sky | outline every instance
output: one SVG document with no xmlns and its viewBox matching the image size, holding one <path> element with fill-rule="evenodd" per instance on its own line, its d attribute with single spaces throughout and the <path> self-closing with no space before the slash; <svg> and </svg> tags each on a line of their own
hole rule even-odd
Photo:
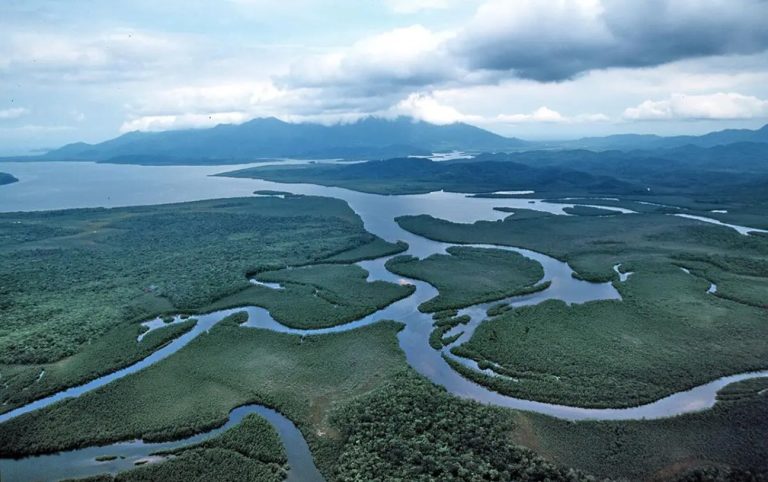
<svg viewBox="0 0 768 482">
<path fill-rule="evenodd" d="M 435 123 L 467 122 L 501 134 L 535 140 L 564 139 L 621 133 L 696 134 L 727 128 L 758 128 L 768 121 L 768 0 L 217 0 L 133 0 L 125 3 L 96 0 L 1 0 L 0 5 L 0 155 L 35 153 L 76 141 L 99 142 L 133 130 L 154 131 L 206 127 L 270 116 L 291 122 L 349 123 L 368 115 L 391 117 L 404 115 Z"/>
</svg>

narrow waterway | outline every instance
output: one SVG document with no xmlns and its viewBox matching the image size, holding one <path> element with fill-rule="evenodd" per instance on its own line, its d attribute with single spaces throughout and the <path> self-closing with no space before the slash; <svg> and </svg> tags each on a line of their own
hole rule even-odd
<svg viewBox="0 0 768 482">
<path fill-rule="evenodd" d="M 501 302 L 514 306 L 534 305 L 548 299 L 559 299 L 571 304 L 597 300 L 620 300 L 620 295 L 611 283 L 590 283 L 576 279 L 567 264 L 533 251 L 496 245 L 470 245 L 515 251 L 542 264 L 545 274 L 541 281 L 550 283 L 549 287 L 537 293 L 485 303 L 463 309 L 459 312 L 470 316 L 470 322 L 455 329 L 458 339 L 442 350 L 433 350 L 427 342 L 433 325 L 431 316 L 418 312 L 418 305 L 437 295 L 436 289 L 427 283 L 398 276 L 385 269 L 386 257 L 357 263 L 369 272 L 369 279 L 412 283 L 416 288 L 414 294 L 359 320 L 339 326 L 315 330 L 293 329 L 279 323 L 264 308 L 248 306 L 201 315 L 193 329 L 146 358 L 128 367 L 80 386 L 71 388 L 0 415 L 0 423 L 67 398 L 78 396 L 145 368 L 170 356 L 230 314 L 245 310 L 249 314 L 244 326 L 300 335 L 322 335 L 351 330 L 385 319 L 398 320 L 406 325 L 397 337 L 409 364 L 419 373 L 456 396 L 505 407 L 536 412 L 569 420 L 618 420 L 663 418 L 705 409 L 715 404 L 717 391 L 729 383 L 751 378 L 768 376 L 768 371 L 746 373 L 722 378 L 638 407 L 615 409 L 597 409 L 551 404 L 501 395 L 460 376 L 446 361 L 450 348 L 467 341 L 486 315 L 488 307 Z M 358 213 L 368 231 L 392 242 L 402 240 L 409 244 L 408 254 L 421 258 L 444 251 L 452 245 L 433 241 L 402 230 L 394 220 L 402 215 L 425 214 L 455 222 L 470 223 L 479 220 L 499 220 L 509 215 L 492 209 L 496 207 L 535 209 L 561 215 L 568 204 L 556 204 L 529 198 L 476 198 L 457 193 L 438 192 L 420 195 L 382 196 L 307 184 L 282 184 L 265 181 L 207 177 L 214 170 L 199 168 L 191 178 L 199 188 L 195 200 L 215 197 L 225 191 L 229 195 L 245 195 L 255 190 L 273 190 L 343 199 Z M 124 470 L 155 452 L 185 445 L 216 435 L 241 419 L 250 410 L 267 418 L 279 432 L 289 454 L 290 477 L 315 473 L 296 480 L 310 480 L 317 475 L 304 439 L 292 423 L 277 413 L 256 404 L 234 410 L 224 427 L 164 446 L 135 441 L 16 460 L 0 460 L 3 480 L 28 480 L 45 467 L 57 467 L 56 472 L 46 472 L 45 479 L 71 477 Z M 36 189 L 26 189 L 26 205 L 0 205 L 1 210 L 45 209 L 99 205 L 105 186 L 93 190 L 85 189 L 78 200 L 66 195 L 58 202 L 43 198 Z M 152 192 L 144 191 L 132 199 L 130 189 L 138 186 L 112 181 L 113 192 L 119 201 L 115 204 L 109 195 L 107 205 L 142 204 L 180 200 L 153 197 Z M 114 166 L 83 163 L 79 166 L 87 171 L 91 165 L 102 176 L 112 168 L 129 170 L 133 181 L 156 169 L 140 166 Z M 119 453 L 125 457 L 97 463 L 94 457 Z M 155 319 L 145 323 L 151 330 L 163 326 L 163 320 Z M 289 423 L 295 430 L 290 438 L 279 425 Z M 632 273 L 622 273 L 618 264 L 615 268 L 622 283 Z M 188 187 L 184 191 L 170 189 L 188 201 Z M 280 289 L 279 285 L 252 281 L 271 289 Z M 473 361 L 457 359 L 468 366 L 476 366 Z M 45 183 L 50 182 L 49 177 L 37 177 Z"/>
</svg>

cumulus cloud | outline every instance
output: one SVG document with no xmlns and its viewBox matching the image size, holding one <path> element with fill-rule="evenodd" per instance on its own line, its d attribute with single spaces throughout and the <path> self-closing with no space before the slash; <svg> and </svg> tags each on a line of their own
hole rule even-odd
<svg viewBox="0 0 768 482">
<path fill-rule="evenodd" d="M 442 125 L 458 122 L 465 122 L 482 120 L 477 116 L 465 115 L 453 107 L 442 104 L 433 97 L 429 95 L 421 93 L 415 93 L 410 95 L 395 105 L 389 112 L 389 114 L 409 116 L 421 120 L 435 124 Z"/>
<path fill-rule="evenodd" d="M 456 74 L 454 62 L 445 56 L 441 48 L 444 42 L 454 34 L 450 32 L 434 32 L 420 25 L 399 28 L 365 38 L 346 49 L 302 59 L 291 66 L 290 74 L 279 79 L 285 84 L 295 86 L 314 87 L 343 86 L 354 91 L 368 91 L 375 94 L 388 86 L 421 86 L 454 78 Z"/>
<path fill-rule="evenodd" d="M 590 70 L 617 67 L 636 67 L 653 66 L 691 57 L 754 53 L 768 49 L 768 31 L 765 27 L 765 20 L 768 16 L 768 2 L 761 0 L 651 0 L 640 2 L 632 0 L 556 0 L 545 2 L 534 0 L 490 0 L 480 8 L 475 16 L 451 43 L 451 49 L 473 68 L 512 72 L 515 76 L 542 81 L 560 81 Z"/>
<path fill-rule="evenodd" d="M 401 98 L 410 92 L 452 87 L 498 83 L 510 78 L 519 78 L 545 82 L 562 81 L 586 72 L 619 67 L 631 68 L 656 66 L 684 59 L 735 54 L 752 54 L 768 50 L 768 29 L 764 28 L 764 19 L 768 17 L 768 0 L 649 0 L 641 3 L 631 0 L 486 0 L 472 18 L 451 30 L 431 30 L 421 25 L 398 28 L 362 39 L 348 47 L 299 59 L 293 63 L 288 73 L 276 79 L 279 85 L 332 90 L 328 94 L 377 98 L 388 95 Z M 425 0 L 413 2 L 390 0 L 390 6 L 397 9 L 439 8 L 450 0 Z"/>
<path fill-rule="evenodd" d="M 0 110 L 0 120 L 12 120 L 20 118 L 28 114 L 29 110 L 25 108 L 21 107 L 11 108 Z"/>
<path fill-rule="evenodd" d="M 555 110 L 542 106 L 530 113 L 526 114 L 498 114 L 493 120 L 497 122 L 514 124 L 523 123 L 560 123 L 562 124 L 569 123 L 607 122 L 611 119 L 604 114 L 600 113 L 592 114 L 581 114 L 574 116 L 566 116 Z"/>
<path fill-rule="evenodd" d="M 677 119 L 704 120 L 729 120 L 759 118 L 768 117 L 768 101 L 751 96 L 747 96 L 736 93 L 716 93 L 708 95 L 695 95 L 673 94 L 668 99 L 658 100 L 647 100 L 635 107 L 628 108 L 623 112 L 623 117 L 628 120 L 672 120 Z"/>
<path fill-rule="evenodd" d="M 383 116 L 404 115 L 428 122 L 441 125 L 459 122 L 464 122 L 488 125 L 493 124 L 531 124 L 535 123 L 552 124 L 588 123 L 593 122 L 607 122 L 611 119 L 604 114 L 581 114 L 573 116 L 566 116 L 555 110 L 542 106 L 529 113 L 507 114 L 500 114 L 492 116 L 485 116 L 474 114 L 467 114 L 454 107 L 441 102 L 431 95 L 422 93 L 415 93 L 400 101 L 392 108 L 383 113 Z"/>
</svg>

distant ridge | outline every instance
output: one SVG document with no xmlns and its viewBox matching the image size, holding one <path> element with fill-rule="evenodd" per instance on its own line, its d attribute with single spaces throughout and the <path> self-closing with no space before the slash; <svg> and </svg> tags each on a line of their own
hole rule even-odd
<svg viewBox="0 0 768 482">
<path fill-rule="evenodd" d="M 377 159 L 455 150 L 474 151 L 501 151 L 520 148 L 528 144 L 518 139 L 504 137 L 465 123 L 438 125 L 403 117 L 390 120 L 370 117 L 354 123 L 331 125 L 305 123 L 299 124 L 287 123 L 274 118 L 261 118 L 237 125 L 221 125 L 211 128 L 150 133 L 144 132 L 132 132 L 98 144 L 74 143 L 49 152 L 41 157 L 46 160 L 78 160 L 140 164 L 176 164 L 183 163 L 222 164 L 277 157 L 312 158 Z"/>
<path fill-rule="evenodd" d="M 655 135 L 623 134 L 603 137 L 589 137 L 571 141 L 565 141 L 557 144 L 565 148 L 577 148 L 595 150 L 632 150 L 665 149 L 687 146 L 693 146 L 706 148 L 737 143 L 768 143 L 768 124 L 756 130 L 744 129 L 729 129 L 713 132 L 699 136 L 678 136 L 666 137 Z"/>
</svg>

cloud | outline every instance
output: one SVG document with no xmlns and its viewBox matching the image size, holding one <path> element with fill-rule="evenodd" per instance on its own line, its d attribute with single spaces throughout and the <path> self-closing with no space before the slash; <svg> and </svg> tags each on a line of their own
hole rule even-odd
<svg viewBox="0 0 768 482">
<path fill-rule="evenodd" d="M 623 117 L 628 120 L 730 120 L 760 118 L 768 117 L 768 101 L 751 96 L 747 96 L 736 93 L 718 93 L 707 95 L 695 95 L 673 94 L 668 99 L 660 100 L 647 100 L 635 107 L 628 108 L 623 112 Z"/>
<path fill-rule="evenodd" d="M 468 122 L 482 120 L 479 117 L 466 115 L 460 112 L 456 109 L 450 106 L 439 103 L 435 98 L 429 95 L 420 93 L 415 93 L 410 95 L 395 105 L 389 112 L 389 114 L 396 115 L 404 115 L 435 124 L 442 125 L 458 122 Z"/>
<path fill-rule="evenodd" d="M 184 113 L 205 114 L 214 112 L 249 111 L 285 96 L 287 93 L 279 89 L 272 83 L 268 81 L 255 81 L 251 82 L 226 82 L 184 86 L 161 90 L 143 97 L 138 104 L 129 106 L 133 112 L 145 115 L 153 115 L 184 112 Z"/>
<path fill-rule="evenodd" d="M 221 113 L 201 114 L 190 114 L 142 116 L 125 122 L 120 128 L 120 132 L 143 131 L 151 132 L 181 129 L 213 127 L 220 124 L 238 124 L 249 120 L 248 115 L 241 112 L 219 112 Z"/>
<path fill-rule="evenodd" d="M 355 92 L 364 92 L 380 96 L 382 88 L 401 88 L 405 86 L 423 86 L 442 81 L 448 81 L 456 76 L 454 61 L 445 57 L 441 47 L 446 40 L 452 36 L 453 32 L 434 32 L 420 25 L 414 25 L 409 27 L 399 28 L 364 38 L 348 48 L 321 55 L 308 57 L 292 64 L 289 75 L 279 78 L 281 84 L 306 87 L 344 87 Z"/>
<path fill-rule="evenodd" d="M 581 114 L 571 117 L 565 116 L 560 113 L 545 106 L 542 106 L 528 114 L 499 114 L 493 120 L 496 122 L 516 124 L 521 123 L 560 123 L 558 124 L 573 123 L 606 122 L 610 121 L 610 118 L 604 114 L 599 113 L 593 114 Z"/>
<path fill-rule="evenodd" d="M 641 3 L 631 0 L 487 0 L 479 7 L 473 17 L 451 30 L 433 30 L 421 25 L 398 28 L 364 38 L 350 46 L 319 55 L 308 56 L 293 62 L 287 74 L 275 79 L 280 86 L 324 89 L 329 96 L 354 96 L 375 99 L 390 95 L 399 98 L 410 93 L 440 88 L 495 84 L 511 78 L 529 79 L 540 82 L 563 81 L 593 70 L 657 66 L 691 58 L 754 54 L 768 49 L 768 29 L 764 28 L 763 19 L 768 18 L 768 0 L 649 0 Z M 450 0 L 425 0 L 413 2 L 390 0 L 390 7 L 406 11 L 447 6 Z"/>
<path fill-rule="evenodd" d="M 55 31 L 14 31 L 5 34 L 5 47 L 0 49 L 3 59 L 0 70 L 12 71 L 16 76 L 21 72 L 31 73 L 35 78 L 60 81 L 110 81 L 141 78 L 151 75 L 151 70 L 172 65 L 174 58 L 183 57 L 189 46 L 189 40 L 131 29 L 114 29 L 108 31 L 85 33 L 75 36 L 68 33 Z"/>
<path fill-rule="evenodd" d="M 0 110 L 0 120 L 12 120 L 17 119 L 29 114 L 29 110 L 25 108 L 21 107 L 11 108 Z"/>
<path fill-rule="evenodd" d="M 475 16 L 450 43 L 451 50 L 471 68 L 507 72 L 515 76 L 542 81 L 561 81 L 590 70 L 618 67 L 641 67 L 654 66 L 682 59 L 707 56 L 756 53 L 768 49 L 768 31 L 765 27 L 765 20 L 768 16 L 768 3 L 764 0 L 651 0 L 640 2 L 633 0 L 555 0 L 544 2 L 537 0 L 490 0 L 479 8 Z"/>
<path fill-rule="evenodd" d="M 532 122 L 553 122 L 557 123 L 566 121 L 566 118 L 558 112 L 550 109 L 545 106 L 543 106 L 528 114 L 500 114 L 497 118 L 498 121 L 511 123 Z"/>
<path fill-rule="evenodd" d="M 417 93 L 410 95 L 382 114 L 386 116 L 397 115 L 405 115 L 421 120 L 440 125 L 458 122 L 464 122 L 488 125 L 493 124 L 530 124 L 534 123 L 553 124 L 562 124 L 600 122 L 607 122 L 611 119 L 603 114 L 581 114 L 573 116 L 566 116 L 555 110 L 542 106 L 527 114 L 500 114 L 493 116 L 486 116 L 464 113 L 454 107 L 441 102 L 431 95 L 422 93 Z"/>
</svg>

